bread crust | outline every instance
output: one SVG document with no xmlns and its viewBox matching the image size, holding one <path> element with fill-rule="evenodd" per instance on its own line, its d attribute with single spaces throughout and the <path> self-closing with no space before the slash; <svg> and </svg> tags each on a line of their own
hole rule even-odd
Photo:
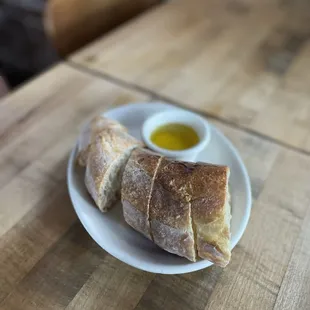
<svg viewBox="0 0 310 310">
<path fill-rule="evenodd" d="M 151 228 L 155 243 L 167 251 L 187 258 L 192 261 L 196 261 L 196 256 L 194 242 L 194 233 L 192 229 L 190 213 L 190 201 L 178 185 L 182 183 L 186 184 L 186 182 L 177 180 L 180 177 L 179 172 L 180 163 L 163 158 L 158 169 L 154 184 L 150 205 L 150 218 Z"/>
<path fill-rule="evenodd" d="M 128 158 L 133 149 L 142 145 L 143 144 L 125 132 L 112 129 L 106 129 L 99 134 L 90 146 L 87 160 L 85 176 L 85 184 L 92 197 L 101 211 L 106 211 L 114 203 L 117 198 L 117 194 L 120 188 L 113 189 L 114 193 L 111 197 L 111 201 L 107 201 L 107 197 L 104 193 L 105 188 L 110 180 L 109 179 L 114 172 L 119 173 L 119 178 L 121 178 L 122 168 L 124 167 L 119 167 L 119 161 L 126 155 Z"/>
<path fill-rule="evenodd" d="M 123 212 L 125 220 L 128 224 L 151 240 L 152 238 L 149 221 L 149 205 L 154 179 L 161 158 L 162 157 L 154 153 L 145 149 L 137 148 L 132 153 L 127 163 L 123 174 L 122 183 L 122 195 L 121 193 L 123 208 Z"/>
<path fill-rule="evenodd" d="M 224 166 L 219 166 L 207 164 L 200 164 L 195 170 L 193 174 L 193 189 L 191 200 L 193 224 L 196 235 L 196 244 L 199 257 L 206 259 L 220 266 L 225 267 L 229 262 L 231 257 L 230 240 L 230 223 L 231 215 L 229 202 L 228 181 L 230 172 L 228 167 Z"/>
<path fill-rule="evenodd" d="M 196 247 L 198 256 L 211 261 L 220 266 L 224 266 L 230 261 L 230 231 L 229 227 L 230 215 L 230 211 L 226 204 L 228 203 L 228 186 L 229 168 L 225 166 L 220 166 L 201 163 L 193 163 L 181 162 L 165 158 L 161 162 L 155 181 L 151 201 L 150 210 L 151 226 L 154 237 L 154 241 L 167 250 L 179 255 L 184 256 L 193 261 L 194 241 L 182 244 L 182 237 L 185 231 L 190 239 L 195 234 Z M 171 232 L 167 233 L 168 229 L 165 227 L 166 235 L 157 232 L 160 223 L 171 228 Z M 173 243 L 178 239 L 180 245 L 177 249 Z M 179 229 L 178 233 L 180 237 L 176 238 L 176 233 L 175 229 Z M 154 220 L 157 220 L 156 227 L 152 225 Z M 164 236 L 166 239 L 163 247 Z M 169 238 L 173 241 L 168 243 Z M 161 232 L 165 229 L 159 229 Z M 172 252 L 169 247 L 173 248 Z"/>
<path fill-rule="evenodd" d="M 90 146 L 95 140 L 97 136 L 105 130 L 109 129 L 118 130 L 125 132 L 128 130 L 122 125 L 116 121 L 107 118 L 103 116 L 96 116 L 84 127 L 79 137 L 78 142 L 78 146 L 77 163 L 81 166 L 86 166 L 87 158 L 90 150 Z"/>
</svg>

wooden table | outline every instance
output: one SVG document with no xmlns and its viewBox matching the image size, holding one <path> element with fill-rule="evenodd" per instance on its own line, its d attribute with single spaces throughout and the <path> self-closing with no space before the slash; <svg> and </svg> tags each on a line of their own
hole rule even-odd
<svg viewBox="0 0 310 310">
<path fill-rule="evenodd" d="M 308 64 L 309 44 L 307 38 L 310 23 L 304 23 L 309 5 L 305 2 L 276 1 L 244 2 L 197 0 L 192 2 L 180 0 L 160 6 L 98 41 L 0 101 L 0 309 L 156 309 L 278 309 L 310 309 L 310 186 L 309 128 L 310 124 Z M 134 101 L 149 100 L 158 98 L 202 112 L 235 144 L 247 166 L 251 178 L 254 202 L 250 222 L 245 234 L 233 251 L 232 262 L 224 269 L 214 267 L 188 274 L 172 276 L 150 274 L 125 265 L 100 248 L 83 229 L 74 212 L 66 189 L 66 166 L 69 153 L 75 142 L 81 123 L 92 115 L 113 107 Z"/>
<path fill-rule="evenodd" d="M 127 85 L 134 86 L 160 94 L 163 97 L 237 125 L 244 129 L 272 138 L 283 144 L 310 152 L 310 107 L 309 103 L 310 85 L 310 2 L 299 0 L 234 1 L 230 0 L 179 0 L 169 2 L 157 7 L 149 13 L 144 15 L 74 55 L 71 59 L 77 66 L 95 71 L 103 76 L 123 81 Z"/>
</svg>

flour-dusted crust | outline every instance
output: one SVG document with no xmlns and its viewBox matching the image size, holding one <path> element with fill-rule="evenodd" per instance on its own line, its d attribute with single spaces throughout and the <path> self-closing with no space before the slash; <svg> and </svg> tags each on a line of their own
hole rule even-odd
<svg viewBox="0 0 310 310">
<path fill-rule="evenodd" d="M 78 148 L 77 161 L 81 166 L 85 166 L 86 164 L 90 146 L 95 140 L 98 135 L 107 129 L 119 130 L 127 133 L 127 129 L 122 125 L 116 121 L 107 118 L 103 116 L 96 116 L 84 127 L 79 137 L 78 144 Z"/>
<path fill-rule="evenodd" d="M 191 220 L 191 209 L 190 202 L 178 186 L 174 188 L 179 171 L 178 162 L 173 162 L 168 159 L 163 158 L 159 166 L 155 180 L 151 197 L 150 208 L 150 218 L 151 228 L 154 240 L 157 245 L 170 252 L 187 258 L 192 261 L 196 260 L 194 236 Z"/>
<path fill-rule="evenodd" d="M 220 266 L 225 267 L 229 262 L 231 257 L 230 240 L 230 226 L 231 214 L 228 187 L 229 171 L 228 167 L 204 164 L 197 167 L 193 175 L 193 190 L 191 199 L 193 224 L 196 235 L 196 243 L 199 257 L 207 259 Z"/>
<path fill-rule="evenodd" d="M 194 260 L 195 249 L 199 257 L 209 260 L 220 266 L 226 266 L 230 259 L 230 212 L 228 188 L 229 168 L 224 166 L 219 166 L 200 163 L 190 163 L 177 161 L 164 158 L 161 163 L 156 176 L 151 200 L 150 209 L 151 226 L 155 243 L 162 247 L 168 251 L 188 258 Z"/>
<path fill-rule="evenodd" d="M 126 163 L 133 149 L 142 145 L 140 142 L 125 132 L 112 129 L 106 129 L 99 134 L 90 146 L 87 160 L 85 178 L 86 187 L 101 211 L 107 211 L 113 204 L 117 198 L 120 191 L 122 173 Z"/>
<path fill-rule="evenodd" d="M 162 157 L 144 149 L 136 148 L 132 153 L 127 163 L 123 174 L 122 183 L 122 196 L 123 212 L 125 220 L 128 224 L 148 238 L 152 240 L 149 221 L 149 205 L 155 173 Z"/>
</svg>

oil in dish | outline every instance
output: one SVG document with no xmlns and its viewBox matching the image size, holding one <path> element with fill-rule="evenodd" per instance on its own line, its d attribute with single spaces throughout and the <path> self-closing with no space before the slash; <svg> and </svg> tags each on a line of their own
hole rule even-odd
<svg viewBox="0 0 310 310">
<path fill-rule="evenodd" d="M 191 127 L 183 124 L 177 123 L 170 123 L 159 127 L 151 134 L 151 141 L 159 147 L 169 150 L 178 151 L 187 149 L 192 147 L 196 145 L 199 141 L 198 135 L 195 130 Z"/>
</svg>

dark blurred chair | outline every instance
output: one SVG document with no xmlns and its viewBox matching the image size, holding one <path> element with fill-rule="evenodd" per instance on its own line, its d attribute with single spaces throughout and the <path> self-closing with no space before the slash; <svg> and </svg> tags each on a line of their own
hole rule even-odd
<svg viewBox="0 0 310 310">
<path fill-rule="evenodd" d="M 45 28 L 47 33 L 54 43 L 55 46 L 60 55 L 65 56 L 110 30 L 156 4 L 161 0 L 48 0 L 45 15 Z"/>
<path fill-rule="evenodd" d="M 0 76 L 0 98 L 6 95 L 9 91 L 8 85 L 7 84 L 4 78 Z"/>
</svg>

